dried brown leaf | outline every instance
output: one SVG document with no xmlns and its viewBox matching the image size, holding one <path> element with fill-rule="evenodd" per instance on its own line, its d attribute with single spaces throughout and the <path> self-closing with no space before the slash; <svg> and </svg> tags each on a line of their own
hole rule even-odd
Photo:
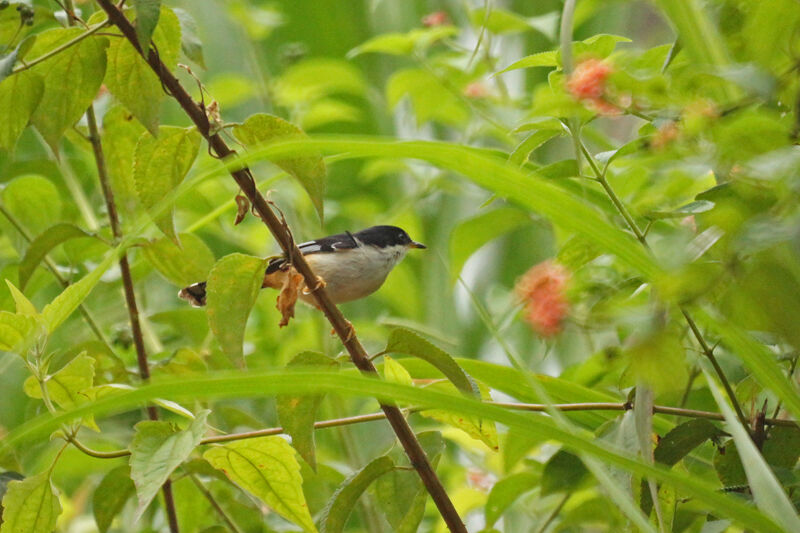
<svg viewBox="0 0 800 533">
<path fill-rule="evenodd" d="M 281 312 L 282 318 L 279 324 L 279 328 L 288 325 L 290 319 L 294 317 L 294 310 L 298 297 L 300 288 L 303 283 L 303 276 L 296 271 L 292 266 L 284 279 L 283 285 L 277 299 L 276 307 Z"/>
</svg>

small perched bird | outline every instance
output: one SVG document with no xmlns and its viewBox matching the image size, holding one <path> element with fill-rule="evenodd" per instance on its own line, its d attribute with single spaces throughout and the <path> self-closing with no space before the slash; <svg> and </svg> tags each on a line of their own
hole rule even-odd
<svg viewBox="0 0 800 533">
<path fill-rule="evenodd" d="M 423 244 L 413 241 L 403 229 L 394 226 L 378 225 L 354 233 L 346 232 L 299 244 L 299 249 L 314 272 L 324 280 L 327 292 L 333 302 L 338 304 L 362 298 L 376 291 L 382 285 L 389 273 L 404 257 L 410 248 L 427 248 Z M 262 287 L 281 288 L 289 273 L 291 266 L 284 255 L 270 260 L 267 266 Z M 179 297 L 188 301 L 195 306 L 203 306 L 206 302 L 206 282 L 199 282 L 179 291 Z M 309 289 L 300 290 L 299 298 L 314 306 L 314 299 Z"/>
</svg>

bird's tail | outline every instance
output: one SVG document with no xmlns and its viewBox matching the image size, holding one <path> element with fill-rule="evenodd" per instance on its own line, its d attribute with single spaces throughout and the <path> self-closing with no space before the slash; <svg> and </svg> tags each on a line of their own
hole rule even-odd
<svg viewBox="0 0 800 533">
<path fill-rule="evenodd" d="M 195 307 L 200 307 L 206 305 L 206 282 L 200 282 L 191 285 L 180 290 L 178 296 L 192 304 Z"/>
</svg>

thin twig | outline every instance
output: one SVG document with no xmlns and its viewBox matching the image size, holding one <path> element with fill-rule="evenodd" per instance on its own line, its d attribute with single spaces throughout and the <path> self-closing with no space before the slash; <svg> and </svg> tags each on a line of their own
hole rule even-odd
<svg viewBox="0 0 800 533">
<path fill-rule="evenodd" d="M 135 49 L 142 55 L 159 78 L 163 86 L 180 105 L 209 144 L 209 150 L 221 159 L 230 159 L 236 156 L 219 134 L 211 132 L 210 123 L 204 109 L 195 102 L 179 81 L 152 50 L 143 51 L 139 45 L 134 26 L 110 0 L 98 0 L 98 3 Z M 394 431 L 431 496 L 449 529 L 454 532 L 467 532 L 459 515 L 415 435 L 398 408 L 390 405 L 381 406 Z M 243 167 L 230 173 L 287 256 L 293 259 L 293 265 L 302 276 L 308 286 L 317 286 L 317 276 L 312 270 L 292 239 L 290 232 L 257 189 L 249 168 Z M 331 300 L 323 288 L 312 293 L 316 303 L 340 338 L 357 368 L 368 374 L 377 374 L 375 367 L 369 360 L 367 352 L 354 332 L 351 324 Z"/>
<path fill-rule="evenodd" d="M 547 518 L 540 528 L 538 528 L 536 533 L 544 533 L 552 522 L 555 520 L 570 497 L 571 497 L 572 493 L 568 491 L 563 497 Z"/>
<path fill-rule="evenodd" d="M 83 40 L 91 36 L 108 25 L 108 21 L 105 21 L 89 28 L 86 32 L 82 33 L 74 38 L 40 56 L 33 60 L 28 61 L 12 70 L 11 75 L 27 70 L 40 63 L 52 57 L 77 44 Z"/>
<path fill-rule="evenodd" d="M 242 531 L 229 515 L 224 510 L 214 496 L 202 483 L 195 475 L 191 474 L 188 476 L 198 489 L 206 498 L 217 513 L 234 533 L 243 533 Z"/>
</svg>

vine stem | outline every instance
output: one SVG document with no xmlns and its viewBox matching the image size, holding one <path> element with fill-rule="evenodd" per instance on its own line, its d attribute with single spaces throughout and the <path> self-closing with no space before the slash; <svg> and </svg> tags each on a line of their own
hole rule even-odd
<svg viewBox="0 0 800 533">
<path fill-rule="evenodd" d="M 209 502 L 214 509 L 220 516 L 234 533 L 243 533 L 242 531 L 230 516 L 228 515 L 214 496 L 202 483 L 195 475 L 191 474 L 188 476 L 197 488 Z"/>
<path fill-rule="evenodd" d="M 550 409 L 554 409 L 560 412 L 629 411 L 634 407 L 628 402 L 598 402 L 555 404 L 537 404 L 510 402 L 485 402 L 485 403 L 512 410 L 535 412 L 546 412 Z M 200 445 L 208 445 L 284 434 L 285 430 L 281 427 L 272 427 L 253 431 L 206 437 L 200 441 Z M 720 413 L 667 406 L 653 405 L 653 412 L 659 414 L 719 421 L 724 421 L 724 416 Z M 383 420 L 387 417 L 383 411 L 374 413 L 320 421 L 314 423 L 315 430 Z M 78 449 L 87 455 L 100 459 L 111 459 L 129 456 L 131 450 L 123 449 L 112 451 L 98 451 L 81 444 Z M 773 426 L 793 427 L 798 428 L 798 423 L 792 420 L 776 418 L 765 418 L 765 424 Z M 413 407 L 404 410 L 406 414 L 415 413 L 425 409 Z"/>
<path fill-rule="evenodd" d="M 747 419 L 736 397 L 733 389 L 717 360 L 712 347 L 708 344 L 688 310 L 683 306 L 678 306 L 693 335 L 698 343 L 704 355 L 709 359 L 729 398 L 740 422 L 749 430 Z M 647 250 L 651 251 L 645 235 L 638 226 L 633 218 L 606 179 L 606 172 L 600 169 L 593 157 L 577 135 L 576 137 L 580 148 L 589 164 L 595 174 L 597 182 L 601 185 L 628 227 L 633 233 L 637 239 Z"/>
<path fill-rule="evenodd" d="M 209 144 L 209 148 L 219 159 L 230 159 L 236 156 L 220 135 L 211 130 L 209 120 L 203 107 L 195 102 L 179 81 L 152 50 L 145 51 L 140 47 L 134 26 L 110 0 L 98 0 L 98 4 L 107 14 L 111 22 L 118 27 L 131 44 L 144 58 L 159 78 L 163 86 L 183 109 Z M 459 515 L 415 435 L 400 410 L 396 406 L 381 404 L 382 408 L 389 422 L 449 529 L 453 532 L 466 533 L 466 529 Z M 293 241 L 290 230 L 276 214 L 256 187 L 254 178 L 249 168 L 243 165 L 237 170 L 232 170 L 231 174 L 257 213 L 274 237 L 295 268 L 303 277 L 307 286 L 315 288 L 318 284 L 318 279 Z M 312 292 L 318 307 L 325 315 L 350 355 L 354 365 L 366 374 L 378 375 L 376 370 L 350 323 L 332 301 L 323 287 Z"/>
</svg>

